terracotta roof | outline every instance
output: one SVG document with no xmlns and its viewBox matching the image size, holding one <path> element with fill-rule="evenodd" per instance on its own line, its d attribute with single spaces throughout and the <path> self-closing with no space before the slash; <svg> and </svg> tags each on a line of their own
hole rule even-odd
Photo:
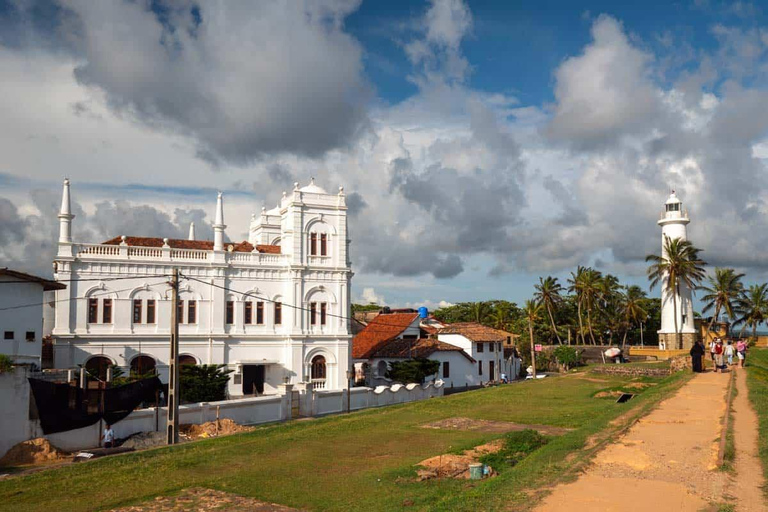
<svg viewBox="0 0 768 512">
<path fill-rule="evenodd" d="M 438 330 L 438 336 L 442 334 L 457 334 L 462 335 L 472 342 L 506 342 L 508 336 L 514 337 L 514 334 L 488 327 L 478 323 L 470 322 L 456 323 L 450 324 L 443 328 Z"/>
<path fill-rule="evenodd" d="M 368 359 L 375 351 L 384 346 L 387 342 L 396 338 L 406 330 L 418 317 L 418 313 L 395 313 L 393 314 L 381 314 L 372 319 L 368 325 L 359 333 L 353 339 L 353 343 L 352 354 L 354 359 Z"/>
<path fill-rule="evenodd" d="M 476 361 L 470 356 L 460 347 L 431 338 L 422 338 L 417 340 L 403 339 L 399 339 L 391 340 L 375 352 L 371 357 L 392 358 L 426 358 L 435 352 L 459 352 L 472 362 Z"/>
<path fill-rule="evenodd" d="M 46 291 L 61 289 L 65 289 L 66 285 L 65 284 L 43 278 L 29 274 L 9 269 L 6 267 L 0 267 L 0 276 L 6 276 L 24 281 L 37 283 L 43 286 L 43 290 Z"/>
<path fill-rule="evenodd" d="M 182 249 L 213 250 L 213 241 L 197 240 L 169 239 L 168 244 L 171 248 L 178 249 Z M 155 247 L 162 247 L 164 243 L 163 238 L 151 237 L 141 237 L 127 236 L 125 240 L 128 246 Z M 246 241 L 242 242 L 225 244 L 225 248 L 232 244 L 234 252 L 253 252 L 254 246 Z M 272 245 L 256 245 L 257 251 L 261 253 L 280 254 L 281 250 L 280 246 Z M 119 245 L 122 241 L 122 237 L 118 236 L 104 242 L 104 245 Z"/>
</svg>

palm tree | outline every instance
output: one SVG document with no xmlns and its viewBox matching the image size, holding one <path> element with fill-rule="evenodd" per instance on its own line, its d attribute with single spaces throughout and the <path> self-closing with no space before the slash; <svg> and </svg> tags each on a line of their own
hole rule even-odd
<svg viewBox="0 0 768 512">
<path fill-rule="evenodd" d="M 760 323 L 765 323 L 768 319 L 768 284 L 755 285 L 750 286 L 739 298 L 736 306 L 736 310 L 741 316 L 737 319 L 735 323 L 743 323 L 744 325 L 741 330 L 740 337 L 747 326 L 752 326 L 752 337 L 756 339 L 756 334 L 757 328 Z"/>
<path fill-rule="evenodd" d="M 511 317 L 509 307 L 505 304 L 498 304 L 495 309 L 494 313 L 490 315 L 490 319 L 492 323 L 494 328 L 505 331 L 509 330 L 508 326 L 511 320 Z"/>
<path fill-rule="evenodd" d="M 626 290 L 621 296 L 620 310 L 624 321 L 626 325 L 622 343 L 622 350 L 624 349 L 629 328 L 634 324 L 638 324 L 646 318 L 647 313 L 642 304 L 646 297 L 645 292 L 638 286 L 634 285 L 626 288 Z"/>
<path fill-rule="evenodd" d="M 487 320 L 490 313 L 490 306 L 489 302 L 484 301 L 480 301 L 471 304 L 471 314 L 475 322 L 479 323 L 483 323 Z"/>
<path fill-rule="evenodd" d="M 545 278 L 539 277 L 539 284 L 535 285 L 536 292 L 534 298 L 537 302 L 546 308 L 551 324 L 552 330 L 558 341 L 562 346 L 562 341 L 558 333 L 555 323 L 553 313 L 562 303 L 563 299 L 561 295 L 563 288 L 556 277 L 548 276 Z"/>
<path fill-rule="evenodd" d="M 576 272 L 571 272 L 571 278 L 568 279 L 569 286 L 568 291 L 576 295 L 577 313 L 579 328 L 579 333 L 581 337 L 583 345 L 586 345 L 584 334 L 582 310 L 582 306 L 584 301 L 583 287 L 584 275 L 588 268 L 579 265 Z"/>
<path fill-rule="evenodd" d="M 705 276 L 705 271 L 703 267 L 707 263 L 699 258 L 700 249 L 696 248 L 690 241 L 679 238 L 673 238 L 665 237 L 662 254 L 658 256 L 653 254 L 647 256 L 646 261 L 651 263 L 647 272 L 651 289 L 660 283 L 671 294 L 673 299 L 674 323 L 677 340 L 677 348 L 682 348 L 682 336 L 678 326 L 677 316 L 677 297 L 682 283 L 692 291 L 696 289 L 697 285 Z"/>
<path fill-rule="evenodd" d="M 609 332 L 609 344 L 613 343 L 613 334 L 619 332 L 622 324 L 620 309 L 622 293 L 622 287 L 617 277 L 609 274 L 601 277 L 598 284 L 598 291 L 597 302 L 601 311 Z M 601 334 L 601 345 L 604 341 L 603 337 Z"/>
<path fill-rule="evenodd" d="M 582 279 L 582 292 L 584 305 L 587 315 L 587 325 L 591 340 L 593 345 L 597 345 L 593 331 L 592 312 L 602 295 L 601 284 L 602 278 L 602 274 L 598 271 L 589 267 L 584 273 Z"/>
<path fill-rule="evenodd" d="M 735 269 L 715 267 L 715 275 L 708 278 L 709 286 L 701 286 L 699 289 L 707 293 L 702 298 L 705 304 L 702 310 L 703 314 L 714 309 L 714 314 L 709 323 L 707 333 L 711 336 L 712 327 L 717 321 L 722 310 L 728 315 L 729 319 L 735 319 L 734 308 L 737 301 L 741 296 L 744 288 L 740 280 L 744 277 L 743 273 L 736 274 Z"/>
<path fill-rule="evenodd" d="M 533 369 L 532 375 L 535 380 L 536 377 L 535 354 L 533 331 L 533 324 L 540 319 L 539 315 L 541 308 L 541 304 L 533 300 L 526 300 L 522 312 L 528 323 L 530 340 L 531 360 L 531 365 Z"/>
</svg>

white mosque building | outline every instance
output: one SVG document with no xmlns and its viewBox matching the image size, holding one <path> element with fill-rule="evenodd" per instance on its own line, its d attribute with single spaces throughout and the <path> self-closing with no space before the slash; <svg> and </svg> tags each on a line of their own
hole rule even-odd
<svg viewBox="0 0 768 512">
<path fill-rule="evenodd" d="M 692 290 L 681 282 L 679 288 L 679 293 L 669 291 L 666 286 L 666 278 L 661 287 L 661 299 L 662 303 L 661 320 L 661 328 L 658 332 L 660 348 L 670 349 L 683 348 L 690 348 L 696 340 L 696 331 L 694 325 Z M 658 223 L 662 228 L 662 255 L 666 255 L 664 244 L 666 238 L 687 240 L 687 226 L 690 221 L 688 213 L 683 207 L 682 203 L 673 190 L 665 204 L 665 208 Z M 678 333 L 681 333 L 683 347 L 678 347 Z M 675 330 L 675 315 L 677 319 L 677 332 Z"/>
<path fill-rule="evenodd" d="M 277 207 L 252 217 L 248 242 L 224 243 L 224 203 L 220 192 L 216 206 L 213 241 L 195 240 L 193 225 L 188 240 L 140 237 L 125 233 L 101 243 L 74 242 L 69 179 L 63 183 L 58 250 L 54 263 L 54 278 L 68 285 L 55 293 L 54 362 L 56 368 L 73 368 L 79 365 L 100 372 L 109 364 L 144 373 L 156 369 L 163 381 L 167 380 L 171 310 L 169 275 L 177 268 L 181 274 L 178 310 L 181 364 L 224 364 L 233 371 L 228 388 L 230 396 L 273 392 L 280 383 L 308 382 L 316 389 L 346 389 L 350 355 L 350 283 L 353 275 L 348 253 L 347 210 L 343 188 L 331 195 L 313 182 L 284 194 Z"/>
</svg>

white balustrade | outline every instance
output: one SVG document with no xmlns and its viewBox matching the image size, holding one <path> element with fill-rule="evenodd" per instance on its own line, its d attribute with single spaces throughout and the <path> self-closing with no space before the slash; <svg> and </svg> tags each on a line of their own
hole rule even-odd
<svg viewBox="0 0 768 512">
<path fill-rule="evenodd" d="M 162 258 L 162 249 L 153 247 L 129 246 L 128 249 L 128 254 L 129 258 L 139 258 L 158 259 Z"/>
<path fill-rule="evenodd" d="M 311 379 L 310 384 L 311 382 L 312 389 L 315 390 L 325 389 L 326 385 L 326 379 Z"/>
<path fill-rule="evenodd" d="M 171 249 L 171 260 L 206 260 L 208 257 L 208 252 L 210 251 L 191 249 Z"/>
<path fill-rule="evenodd" d="M 78 244 L 76 252 L 77 255 L 100 256 L 119 256 L 119 246 L 115 245 L 91 244 Z"/>
<path fill-rule="evenodd" d="M 90 259 L 109 259 L 148 260 L 163 260 L 165 252 L 168 248 L 136 246 L 123 246 L 107 244 L 75 244 L 75 254 L 80 257 L 86 257 Z M 231 252 L 226 255 L 226 261 L 233 264 L 258 266 L 263 265 L 281 266 L 289 263 L 289 255 L 252 252 Z M 170 249 L 170 261 L 202 262 L 212 258 L 213 251 L 194 249 Z"/>
</svg>

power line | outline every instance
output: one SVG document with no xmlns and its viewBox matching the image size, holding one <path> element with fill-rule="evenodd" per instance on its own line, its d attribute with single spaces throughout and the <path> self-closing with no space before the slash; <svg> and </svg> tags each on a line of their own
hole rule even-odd
<svg viewBox="0 0 768 512">
<path fill-rule="evenodd" d="M 183 278 L 190 280 L 195 281 L 227 291 L 244 296 L 255 296 L 252 292 L 243 292 L 224 286 L 204 281 L 190 276 L 182 275 Z M 312 312 L 311 308 L 306 308 L 301 306 L 274 300 L 269 298 L 260 296 L 259 298 L 272 303 L 302 311 Z M 375 324 L 367 324 L 365 328 L 396 327 L 404 330 L 408 327 L 401 324 L 388 323 L 382 322 L 378 322 Z M 354 317 L 350 317 L 326 312 L 326 316 L 347 320 L 354 320 Z M 318 315 L 319 311 L 315 310 Z"/>
<path fill-rule="evenodd" d="M 131 291 L 136 289 L 135 285 L 134 287 L 117 290 L 106 290 L 102 293 L 94 293 L 88 296 L 82 297 L 71 297 L 71 298 L 46 301 L 39 303 L 26 304 L 1 308 L 0 311 L 4 311 L 20 309 L 30 307 L 38 307 L 48 305 L 54 303 L 82 300 L 128 291 Z M 163 284 L 167 284 L 167 281 L 149 284 L 146 286 L 154 286 Z"/>
<path fill-rule="evenodd" d="M 138 275 L 134 276 L 112 277 L 90 278 L 81 279 L 79 278 L 49 280 L 53 282 L 79 282 L 102 281 L 111 281 L 142 278 L 171 277 L 171 274 L 152 274 L 150 275 Z M 0 281 L 0 284 L 28 284 L 33 281 L 15 280 L 9 280 L 7 281 Z"/>
</svg>

